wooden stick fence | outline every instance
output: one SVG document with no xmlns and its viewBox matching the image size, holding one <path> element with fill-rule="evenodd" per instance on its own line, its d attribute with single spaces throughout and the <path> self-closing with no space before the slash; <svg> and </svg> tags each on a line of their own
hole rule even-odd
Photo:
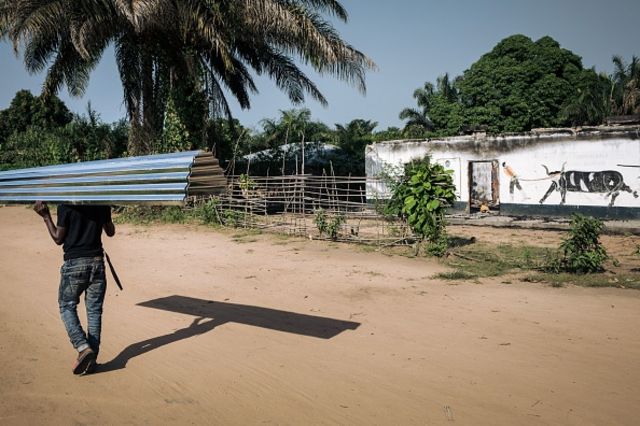
<svg viewBox="0 0 640 426">
<path fill-rule="evenodd" d="M 378 187 L 382 182 L 378 179 L 363 177 L 326 175 L 316 176 L 299 174 L 280 176 L 228 176 L 228 185 L 226 193 L 214 199 L 221 221 L 234 226 L 274 230 L 278 232 L 317 239 L 324 239 L 382 245 L 402 244 L 411 238 L 410 232 L 404 223 L 396 219 L 385 217 L 382 213 L 384 200 L 371 199 L 367 198 L 367 187 Z"/>
</svg>

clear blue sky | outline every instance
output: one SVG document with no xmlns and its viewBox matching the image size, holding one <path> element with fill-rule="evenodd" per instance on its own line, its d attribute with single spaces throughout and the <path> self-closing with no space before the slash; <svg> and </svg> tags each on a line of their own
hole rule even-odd
<svg viewBox="0 0 640 426">
<path fill-rule="evenodd" d="M 611 57 L 616 53 L 628 60 L 633 55 L 640 56 L 640 0 L 442 0 L 438 1 L 416 0 L 342 0 L 351 17 L 347 24 L 338 24 L 337 28 L 343 38 L 373 59 L 379 67 L 379 71 L 367 74 L 367 96 L 340 81 L 310 73 L 330 103 L 326 109 L 311 99 L 304 106 L 312 110 L 312 119 L 322 121 L 331 126 L 336 123 L 346 123 L 355 118 L 371 119 L 379 123 L 378 131 L 389 126 L 403 126 L 397 116 L 402 108 L 415 105 L 412 94 L 416 88 L 446 72 L 459 75 L 500 40 L 512 34 L 523 34 L 535 40 L 549 34 L 564 47 L 581 56 L 585 67 L 596 67 L 597 71 L 612 72 Z M 87 100 L 100 113 L 103 120 L 109 122 L 125 117 L 122 92 L 112 52 L 109 48 L 92 75 L 89 87 L 83 99 L 70 98 L 65 87 L 59 95 L 74 112 L 86 111 Z M 11 46 L 5 41 L 0 44 L 0 109 L 6 108 L 16 91 L 24 88 L 39 93 L 45 75 L 27 75 L 20 59 L 14 56 Z M 252 98 L 252 109 L 244 112 L 231 100 L 233 111 L 243 124 L 258 129 L 261 118 L 278 118 L 279 111 L 293 107 L 288 100 L 268 79 L 256 78 L 260 93 Z"/>
</svg>

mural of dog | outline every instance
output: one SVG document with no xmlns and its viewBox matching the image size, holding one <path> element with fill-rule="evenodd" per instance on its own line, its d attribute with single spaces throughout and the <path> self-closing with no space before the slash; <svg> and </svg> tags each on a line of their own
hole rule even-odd
<svg viewBox="0 0 640 426">
<path fill-rule="evenodd" d="M 565 204 L 567 192 L 602 193 L 606 194 L 605 197 L 610 197 L 609 207 L 613 206 L 616 199 L 621 191 L 632 193 L 635 198 L 638 198 L 638 193 L 625 184 L 622 174 L 618 171 L 610 170 L 594 172 L 586 171 L 564 170 L 566 163 L 564 163 L 560 171 L 554 171 L 550 172 L 546 165 L 542 165 L 548 176 L 552 178 L 552 182 L 548 190 L 539 202 L 541 205 L 545 201 L 552 192 L 556 190 L 561 193 L 561 200 L 560 205 Z"/>
</svg>

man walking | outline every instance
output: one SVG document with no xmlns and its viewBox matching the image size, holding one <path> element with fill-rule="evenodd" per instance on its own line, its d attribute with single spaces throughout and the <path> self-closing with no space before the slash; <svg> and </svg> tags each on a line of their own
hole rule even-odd
<svg viewBox="0 0 640 426">
<path fill-rule="evenodd" d="M 509 189 L 510 197 L 513 202 L 514 195 L 514 189 L 517 188 L 521 192 L 523 200 L 528 199 L 520 184 L 518 175 L 515 172 L 506 162 L 502 162 L 503 169 L 506 175 L 510 178 Z"/>
<path fill-rule="evenodd" d="M 103 229 L 109 238 L 115 234 L 115 227 L 111 219 L 111 208 L 107 206 L 59 205 L 57 211 L 57 226 L 53 222 L 48 207 L 39 200 L 33 208 L 43 219 L 51 237 L 57 245 L 63 245 L 64 261 L 62 268 L 58 299 L 61 317 L 71 342 L 79 354 L 73 366 L 73 374 L 87 374 L 95 371 L 100 342 L 102 309 L 106 288 L 106 281 L 101 236 Z M 88 334 L 82 329 L 77 312 L 77 305 L 83 292 L 85 296 Z"/>
</svg>

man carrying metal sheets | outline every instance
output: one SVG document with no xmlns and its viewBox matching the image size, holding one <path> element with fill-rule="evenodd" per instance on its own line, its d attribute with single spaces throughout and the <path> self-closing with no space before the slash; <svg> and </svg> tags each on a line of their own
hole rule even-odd
<svg viewBox="0 0 640 426">
<path fill-rule="evenodd" d="M 106 281 L 101 236 L 103 229 L 108 237 L 115 235 L 115 227 L 111 219 L 111 208 L 107 206 L 73 205 L 59 205 L 57 211 L 57 225 L 53 222 L 48 206 L 39 200 L 33 208 L 43 219 L 51 237 L 57 245 L 63 245 L 64 263 L 61 269 L 61 276 L 58 299 L 61 317 L 72 344 L 78 352 L 78 356 L 74 363 L 72 370 L 74 374 L 89 374 L 95 371 L 100 342 L 102 309 L 106 288 Z M 87 314 L 87 334 L 82 328 L 76 311 L 80 296 L 85 293 L 85 302 Z"/>
</svg>

